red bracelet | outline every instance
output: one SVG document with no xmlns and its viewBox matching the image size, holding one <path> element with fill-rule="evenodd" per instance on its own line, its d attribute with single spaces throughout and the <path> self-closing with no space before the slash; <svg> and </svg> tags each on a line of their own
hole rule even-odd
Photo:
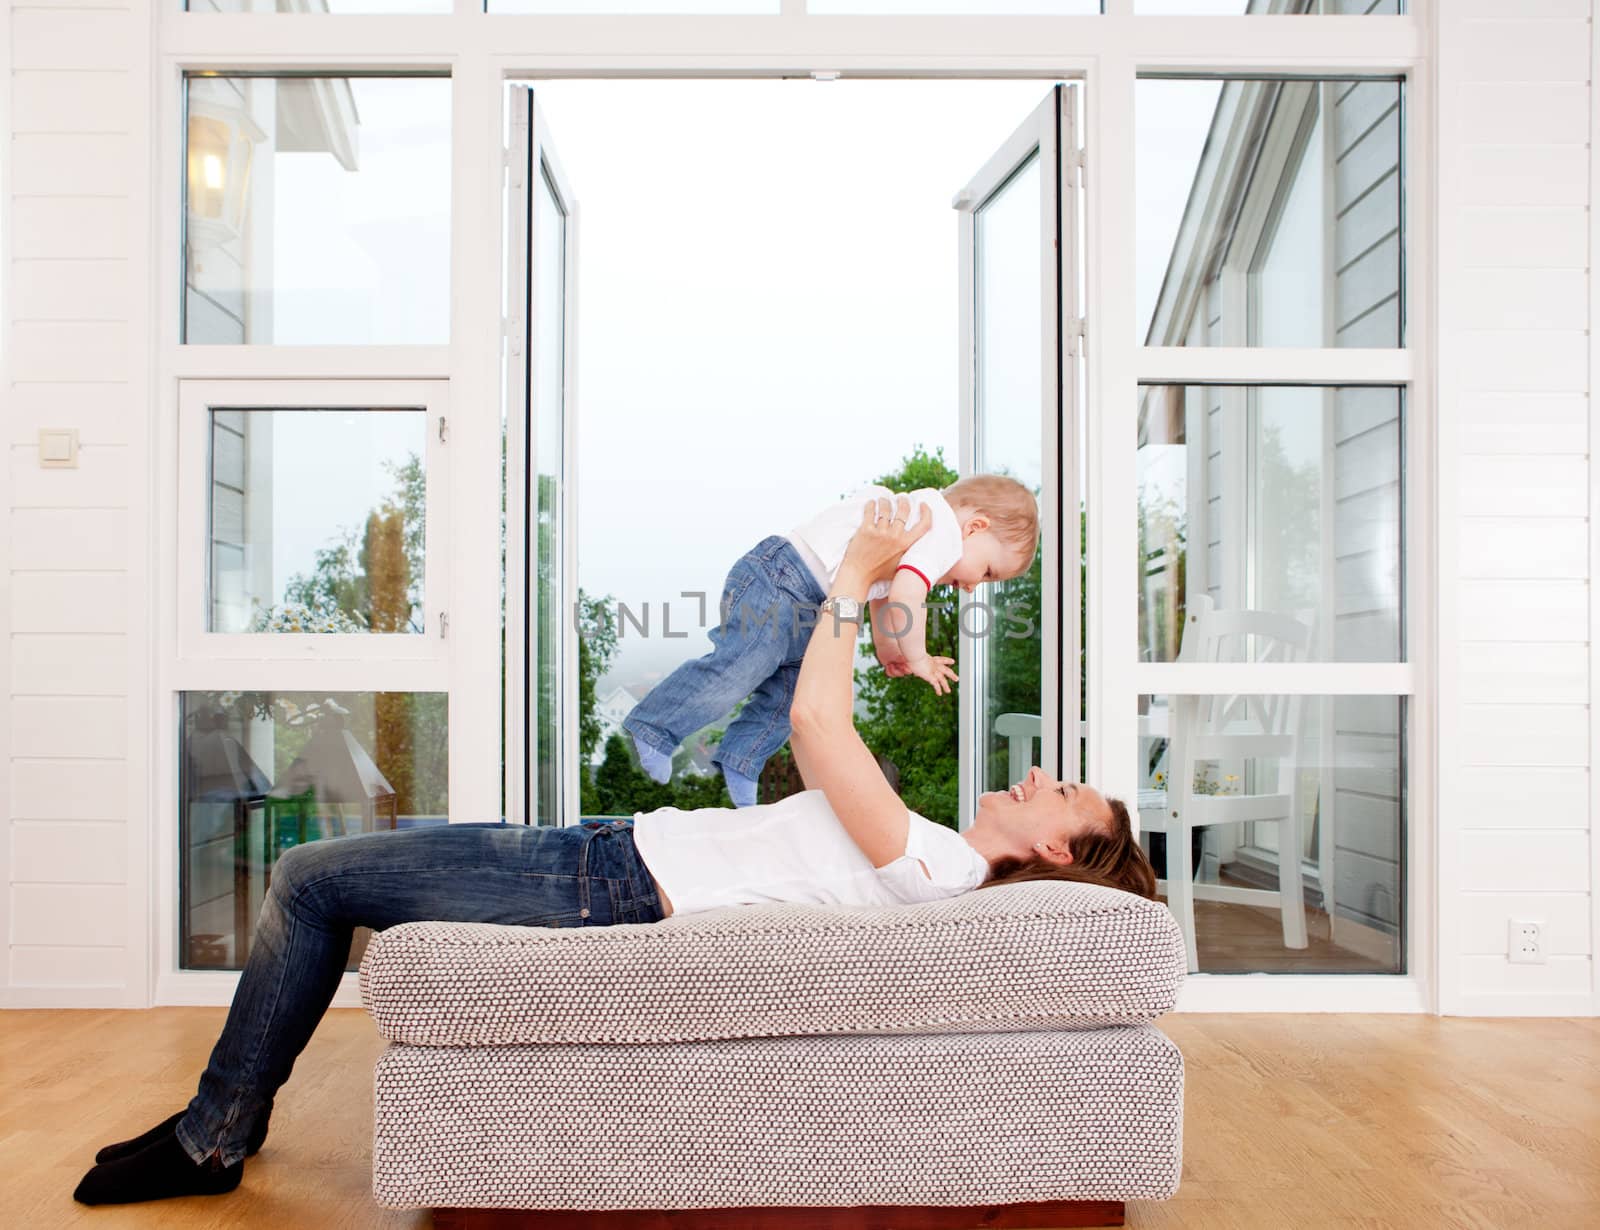
<svg viewBox="0 0 1600 1230">
<path fill-rule="evenodd" d="M 904 563 L 897 566 L 897 571 L 902 569 L 911 571 L 921 579 L 922 579 L 926 588 L 931 591 L 931 583 L 926 576 L 919 569 L 912 565 Z"/>
</svg>

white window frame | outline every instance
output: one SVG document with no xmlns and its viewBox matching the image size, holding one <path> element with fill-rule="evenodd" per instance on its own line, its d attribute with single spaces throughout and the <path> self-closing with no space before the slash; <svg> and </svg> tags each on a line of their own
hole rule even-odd
<svg viewBox="0 0 1600 1230">
<path fill-rule="evenodd" d="M 1077 678 L 1079 627 L 1078 431 L 1079 339 L 1077 220 L 1081 146 L 1078 138 L 1081 82 L 1050 84 L 1041 103 L 1000 146 L 955 199 L 959 217 L 960 374 L 959 407 L 960 470 L 965 475 L 985 470 L 979 362 L 983 331 L 979 283 L 982 257 L 977 217 L 1034 158 L 1040 165 L 1038 253 L 1046 266 L 1041 277 L 1040 517 L 1043 524 L 1040 609 L 1036 614 L 1041 642 L 1040 734 L 1037 764 L 1053 776 L 1076 781 L 1080 726 Z M 958 824 L 969 827 L 984 785 L 980 777 L 989 734 L 979 725 L 987 720 L 988 665 L 981 644 L 965 633 L 958 638 L 958 672 L 967 685 L 960 690 L 958 728 L 959 761 Z M 984 621 L 968 623 L 967 612 L 982 600 L 964 596 L 958 614 L 958 628 L 983 629 Z M 995 619 L 992 612 L 986 617 L 992 634 Z"/>
<path fill-rule="evenodd" d="M 579 419 L 577 396 L 577 275 L 580 231 L 578 202 L 531 88 L 509 90 L 510 142 L 507 152 L 506 284 L 507 296 L 505 379 L 506 443 L 506 618 L 504 795 L 506 819 L 518 823 L 535 823 L 537 787 L 532 775 L 537 759 L 537 687 L 527 688 L 523 679 L 537 681 L 537 582 L 530 585 L 526 563 L 530 555 L 526 529 L 535 516 L 525 475 L 537 475 L 542 462 L 526 424 L 537 390 L 535 338 L 539 329 L 537 279 L 548 275 L 531 264 L 538 245 L 537 185 L 526 172 L 543 175 L 563 216 L 561 429 L 560 434 L 561 618 L 557 636 L 562 670 L 557 726 L 562 742 L 553 824 L 567 825 L 579 822 L 580 778 L 577 603 L 578 599 L 576 474 Z M 526 609 L 520 605 L 524 590 L 530 595 Z M 527 520 L 511 515 L 520 509 Z"/>
<path fill-rule="evenodd" d="M 449 471 L 446 439 L 448 387 L 445 381 L 240 381 L 182 381 L 179 392 L 177 593 L 179 654 L 186 661 L 265 659 L 274 663 L 343 660 L 383 663 L 401 660 L 431 663 L 441 691 L 447 679 L 447 629 L 440 621 L 447 616 Z M 278 410 L 347 408 L 363 412 L 420 411 L 424 420 L 425 527 L 423 622 L 421 633 L 223 633 L 209 630 L 212 409 Z"/>
<path fill-rule="evenodd" d="M 1237 690 L 1237 677 L 1210 664 L 1138 663 L 1135 450 L 1126 427 L 1139 383 L 1393 383 L 1407 387 L 1409 469 L 1407 662 L 1402 664 L 1298 664 L 1261 668 L 1252 690 L 1408 695 L 1407 975 L 1189 977 L 1179 1007 L 1188 1010 L 1432 1011 L 1437 1007 L 1434 618 L 1438 580 L 1432 442 L 1434 435 L 1432 253 L 1424 242 L 1433 206 L 1432 0 L 1411 0 L 1407 16 L 1135 17 L 1131 0 L 1108 0 L 1102 17 L 807 17 L 802 0 L 784 0 L 781 17 L 486 17 L 477 0 L 457 0 L 452 14 L 409 17 L 189 14 L 168 0 L 157 27 L 157 146 L 146 189 L 156 234 L 151 250 L 159 324 L 152 489 L 161 543 L 176 542 L 174 419 L 179 378 L 447 378 L 455 406 L 498 406 L 500 376 L 504 87 L 508 80 L 562 77 L 1004 76 L 1083 80 L 1086 149 L 1086 307 L 1089 641 L 1099 667 L 1088 677 L 1089 779 L 1113 794 L 1135 798 L 1138 694 Z M 182 72 L 187 71 L 304 71 L 436 70 L 452 73 L 451 339 L 448 346 L 409 348 L 179 347 Z M 1139 72 L 1402 76 L 1406 81 L 1407 350 L 1280 350 L 1144 348 L 1136 341 L 1133 110 Z M 498 417 L 458 414 L 452 429 L 457 550 L 452 571 L 451 812 L 499 814 Z M 171 735 L 153 741 L 153 857 L 158 868 L 174 859 Z M 180 665 L 171 636 L 156 637 L 151 718 L 157 730 L 170 728 L 177 688 L 212 686 Z M 155 953 L 170 951 L 171 904 L 148 913 Z M 235 977 L 219 976 L 214 998 L 180 1002 L 225 1002 Z M 334 1003 L 355 1003 L 350 978 Z"/>
</svg>

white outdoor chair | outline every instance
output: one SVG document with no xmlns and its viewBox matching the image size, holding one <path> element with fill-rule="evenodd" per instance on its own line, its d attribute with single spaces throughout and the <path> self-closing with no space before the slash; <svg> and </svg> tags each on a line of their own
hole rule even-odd
<svg viewBox="0 0 1600 1230">
<path fill-rule="evenodd" d="M 1285 947 L 1298 950 L 1307 947 L 1305 906 L 1301 878 L 1302 837 L 1296 766 L 1301 698 L 1295 696 L 1239 695 L 1174 695 L 1169 702 L 1166 788 L 1139 792 L 1140 832 L 1165 832 L 1167 856 L 1166 896 L 1184 937 L 1190 973 L 1198 970 L 1193 902 L 1196 898 L 1279 908 Z M 1293 616 L 1261 611 L 1217 611 L 1206 595 L 1190 597 L 1179 661 L 1304 661 L 1313 630 Z M 1191 832 L 1198 828 L 1250 822 L 1278 823 L 1279 888 L 1275 891 L 1193 883 Z M 1197 772 L 1206 764 L 1218 764 L 1217 794 L 1195 790 Z M 1247 638 L 1238 658 L 1227 656 L 1230 638 Z M 1141 731 L 1149 739 L 1162 733 L 1147 720 Z M 1229 774 L 1238 787 L 1224 787 Z"/>
</svg>

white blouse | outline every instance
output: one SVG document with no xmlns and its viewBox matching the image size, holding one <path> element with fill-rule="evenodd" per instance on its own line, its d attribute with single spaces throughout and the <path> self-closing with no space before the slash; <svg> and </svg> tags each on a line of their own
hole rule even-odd
<svg viewBox="0 0 1600 1230">
<path fill-rule="evenodd" d="M 769 804 L 737 809 L 715 807 L 689 810 L 667 807 L 635 814 L 634 837 L 638 852 L 670 901 L 675 916 L 729 905 L 780 902 L 858 905 L 885 905 L 937 900 L 976 888 L 989 876 L 988 862 L 956 832 L 911 812 L 906 853 L 884 867 L 874 867 L 837 819 L 822 791 L 813 788 Z"/>
</svg>

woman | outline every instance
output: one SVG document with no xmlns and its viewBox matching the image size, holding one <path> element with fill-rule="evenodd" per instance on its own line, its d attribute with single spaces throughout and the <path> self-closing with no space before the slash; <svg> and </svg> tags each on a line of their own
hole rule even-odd
<svg viewBox="0 0 1600 1230">
<path fill-rule="evenodd" d="M 74 1194 L 84 1204 L 118 1203 L 231 1191 L 264 1138 L 273 1100 L 335 993 L 347 961 L 353 929 L 422 920 L 587 926 L 658 921 L 667 915 L 761 900 L 868 904 L 938 899 L 979 887 L 1042 878 L 1087 880 L 1153 896 L 1155 877 L 1132 835 L 1126 807 L 1084 786 L 1057 782 L 1036 768 L 1010 790 L 982 795 L 972 828 L 960 835 L 906 811 L 854 728 L 851 716 L 856 623 L 869 584 L 892 573 L 901 554 L 929 528 L 927 511 L 908 528 L 909 501 L 868 502 L 806 650 L 793 701 L 791 747 L 807 791 L 778 803 L 745 809 L 661 810 L 621 821 L 556 828 L 488 823 L 377 833 L 292 848 L 280 859 L 225 1026 L 189 1106 L 139 1137 L 104 1148 Z"/>
</svg>

